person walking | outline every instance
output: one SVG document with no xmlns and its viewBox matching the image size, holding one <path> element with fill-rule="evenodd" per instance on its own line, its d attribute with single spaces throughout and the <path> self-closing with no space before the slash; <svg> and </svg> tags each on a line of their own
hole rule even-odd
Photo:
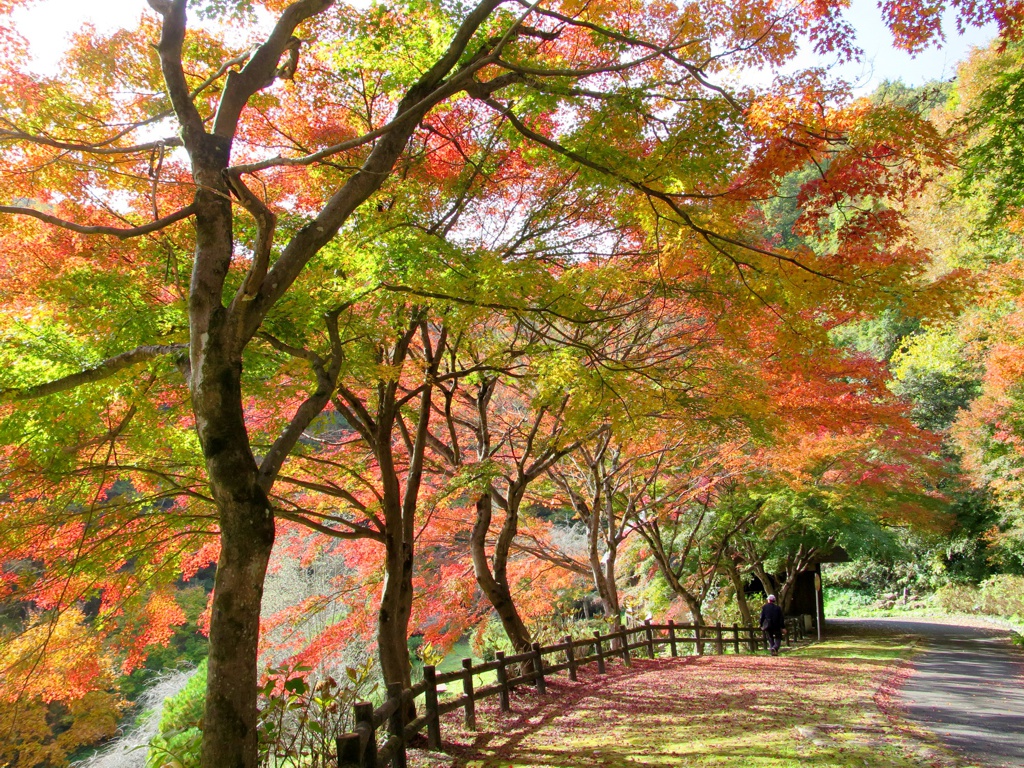
<svg viewBox="0 0 1024 768">
<path fill-rule="evenodd" d="M 776 603 L 776 595 L 770 594 L 767 598 L 767 602 L 762 608 L 760 615 L 760 627 L 764 631 L 767 643 L 772 656 L 777 656 L 781 646 L 784 618 L 782 610 Z"/>
</svg>

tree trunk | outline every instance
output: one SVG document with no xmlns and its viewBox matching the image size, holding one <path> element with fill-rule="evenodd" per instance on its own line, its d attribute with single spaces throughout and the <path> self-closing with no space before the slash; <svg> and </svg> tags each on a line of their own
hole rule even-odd
<svg viewBox="0 0 1024 768">
<path fill-rule="evenodd" d="M 685 602 L 690 613 L 694 624 L 702 626 L 705 624 L 702 613 L 701 604 L 689 591 L 684 591 L 679 593 Z"/>
<path fill-rule="evenodd" d="M 727 558 L 726 568 L 735 592 L 736 602 L 742 618 L 743 626 L 754 626 L 749 606 L 745 594 L 745 586 L 735 563 Z"/>
<path fill-rule="evenodd" d="M 224 342 L 225 330 L 214 323 L 204 339 L 193 338 L 191 389 L 197 428 L 209 476 L 210 488 L 219 512 L 221 546 L 211 612 L 208 670 L 201 762 L 203 768 L 253 768 L 257 762 L 257 657 L 263 584 L 275 536 L 274 519 L 266 493 L 258 481 L 258 468 L 250 448 L 241 405 L 241 362 Z"/>
<path fill-rule="evenodd" d="M 620 607 L 615 579 L 615 568 L 616 552 L 610 549 L 607 553 L 607 558 L 603 563 L 599 549 L 599 522 L 594 515 L 590 522 L 589 541 L 589 561 L 593 579 L 607 618 L 612 621 L 618 621 L 620 614 Z"/>
<path fill-rule="evenodd" d="M 616 577 L 616 552 L 613 550 L 609 550 L 607 559 L 604 565 L 604 572 L 601 581 L 601 595 L 602 601 L 609 616 L 619 617 L 621 612 L 621 608 L 618 596 Z"/>
<path fill-rule="evenodd" d="M 612 632 L 616 633 L 622 630 L 621 611 L 615 580 L 614 552 L 610 552 L 606 563 L 602 564 L 595 549 L 591 554 L 591 565 L 596 586 L 607 618 L 612 624 Z M 617 638 L 612 640 L 612 649 L 618 649 L 621 644 Z"/>
<path fill-rule="evenodd" d="M 763 563 L 755 562 L 751 564 L 751 570 L 761 583 L 766 595 L 775 593 L 776 585 L 775 579 L 764 570 Z"/>
<path fill-rule="evenodd" d="M 378 612 L 378 642 L 380 663 L 385 684 L 401 683 L 404 689 L 411 686 L 411 666 L 408 648 L 408 629 L 411 613 L 413 590 L 412 580 L 413 550 L 411 545 L 397 540 L 390 531 L 386 538 L 386 568 L 383 591 Z"/>
<path fill-rule="evenodd" d="M 471 540 L 471 549 L 475 575 L 478 584 L 497 614 L 502 623 L 505 633 L 517 652 L 524 652 L 530 649 L 532 638 L 513 601 L 504 573 L 503 564 L 496 564 L 493 574 L 486 552 L 486 541 L 492 517 L 492 499 L 489 492 L 485 491 L 477 500 L 477 513 Z"/>
<path fill-rule="evenodd" d="M 202 765 L 249 768 L 257 763 L 257 656 L 263 583 L 274 539 L 274 522 L 265 501 L 231 505 L 221 512 L 221 551 L 216 574 L 209 638 L 208 676 L 203 727 Z"/>
<path fill-rule="evenodd" d="M 778 595 L 780 606 L 785 614 L 789 613 L 791 607 L 796 580 L 804 570 L 795 565 L 788 573 L 785 581 L 780 588 L 780 594 Z"/>
</svg>

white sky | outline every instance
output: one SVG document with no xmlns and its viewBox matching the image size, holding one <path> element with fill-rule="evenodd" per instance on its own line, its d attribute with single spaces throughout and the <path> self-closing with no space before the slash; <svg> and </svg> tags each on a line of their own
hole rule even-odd
<svg viewBox="0 0 1024 768">
<path fill-rule="evenodd" d="M 956 36 L 953 24 L 947 22 L 947 43 L 942 49 L 931 48 L 915 57 L 893 49 L 891 35 L 882 22 L 875 0 L 853 0 L 853 6 L 846 15 L 858 31 L 858 40 L 866 55 L 865 62 L 844 67 L 841 72 L 846 79 L 855 82 L 867 91 L 883 79 L 901 79 L 909 85 L 919 85 L 931 79 L 948 79 L 955 75 L 956 63 L 964 58 L 972 47 L 985 45 L 995 34 L 995 27 L 971 30 L 963 37 Z M 37 69 L 44 72 L 53 70 L 70 34 L 89 21 L 102 31 L 133 23 L 148 6 L 144 0 L 37 0 L 15 12 L 19 28 L 32 44 Z M 804 65 L 812 63 L 809 57 L 799 62 Z"/>
</svg>

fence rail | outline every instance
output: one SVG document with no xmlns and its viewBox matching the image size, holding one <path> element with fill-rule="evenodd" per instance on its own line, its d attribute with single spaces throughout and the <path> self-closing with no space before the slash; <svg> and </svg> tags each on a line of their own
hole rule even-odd
<svg viewBox="0 0 1024 768">
<path fill-rule="evenodd" d="M 659 648 L 667 649 L 670 656 L 677 657 L 681 647 L 692 646 L 696 655 L 704 655 L 709 647 L 714 654 L 754 652 L 766 646 L 762 630 L 752 627 L 682 624 L 653 624 L 649 621 L 606 634 L 595 632 L 592 638 L 574 639 L 567 637 L 560 643 L 544 646 L 534 643 L 530 650 L 509 656 L 499 651 L 494 661 L 474 664 L 471 659 L 463 659 L 462 669 L 438 674 L 433 666 L 425 666 L 422 681 L 403 691 L 400 683 L 388 685 L 388 699 L 376 709 L 367 701 L 354 705 L 354 730 L 337 738 L 338 768 L 406 768 L 406 745 L 415 736 L 426 729 L 428 747 L 434 751 L 442 748 L 440 716 L 462 709 L 467 730 L 476 730 L 475 702 L 498 695 L 501 711 L 511 712 L 510 693 L 517 685 L 532 684 L 540 695 L 546 692 L 546 677 L 565 670 L 574 682 L 581 666 L 596 663 L 598 673 L 605 674 L 609 660 L 616 659 L 630 667 L 634 651 L 643 651 L 649 659 L 656 658 Z M 784 637 L 788 646 L 807 637 L 802 620 L 794 618 L 786 621 Z M 462 694 L 441 703 L 439 688 L 460 681 L 462 685 Z M 497 683 L 475 689 L 474 676 L 495 671 Z M 406 713 L 420 696 L 424 697 L 423 713 L 406 723 Z M 377 731 L 384 726 L 387 736 L 379 745 Z"/>
</svg>

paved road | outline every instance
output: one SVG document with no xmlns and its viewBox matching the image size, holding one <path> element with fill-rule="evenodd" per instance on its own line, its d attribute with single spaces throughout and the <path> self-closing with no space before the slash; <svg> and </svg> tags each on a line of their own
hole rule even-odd
<svg viewBox="0 0 1024 768">
<path fill-rule="evenodd" d="M 936 733 L 943 742 L 971 759 L 990 766 L 1024 768 L 1024 653 L 1010 644 L 1007 631 L 958 625 L 933 619 L 834 619 L 829 624 L 863 627 L 879 631 L 921 635 L 925 640 L 924 650 L 914 657 L 914 672 L 902 690 L 902 701 L 910 718 Z"/>
</svg>

